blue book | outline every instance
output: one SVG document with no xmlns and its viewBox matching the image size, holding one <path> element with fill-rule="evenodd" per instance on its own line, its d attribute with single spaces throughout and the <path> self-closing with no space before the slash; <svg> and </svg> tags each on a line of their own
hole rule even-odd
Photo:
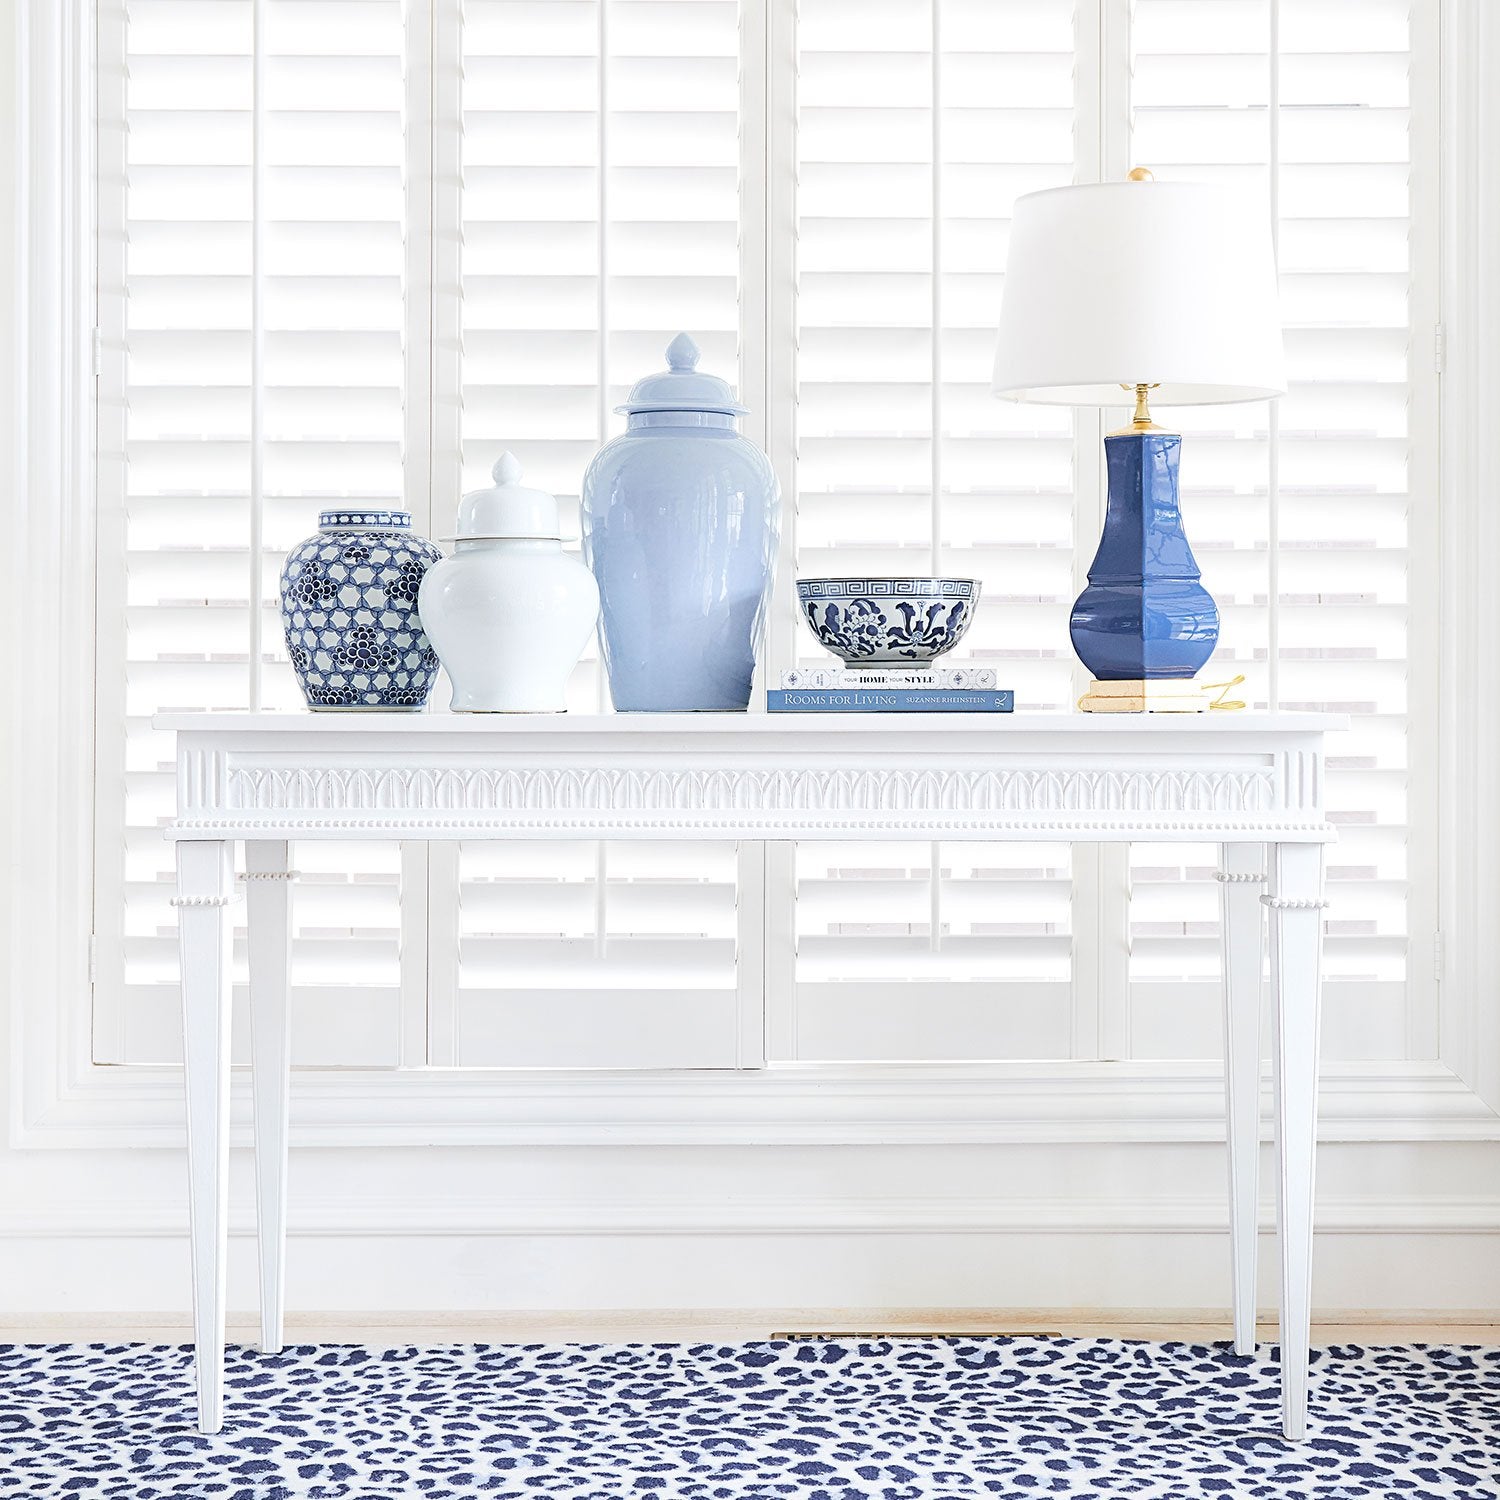
<svg viewBox="0 0 1500 1500">
<path fill-rule="evenodd" d="M 767 690 L 767 707 L 769 712 L 879 712 L 902 713 L 937 712 L 1013 712 L 1014 694 L 1012 690 L 871 688 L 867 689 L 795 689 Z"/>
</svg>

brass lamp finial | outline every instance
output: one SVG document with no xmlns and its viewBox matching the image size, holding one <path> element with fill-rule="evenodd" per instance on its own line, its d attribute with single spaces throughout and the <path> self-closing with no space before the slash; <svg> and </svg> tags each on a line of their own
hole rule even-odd
<svg viewBox="0 0 1500 1500">
<path fill-rule="evenodd" d="M 1135 167 L 1128 172 L 1127 181 L 1137 182 L 1150 181 L 1154 180 L 1154 175 L 1150 169 L 1143 167 Z"/>
</svg>

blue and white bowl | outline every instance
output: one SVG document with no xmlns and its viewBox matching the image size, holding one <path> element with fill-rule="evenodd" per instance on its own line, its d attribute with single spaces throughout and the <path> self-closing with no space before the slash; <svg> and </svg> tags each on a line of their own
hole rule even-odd
<svg viewBox="0 0 1500 1500">
<path fill-rule="evenodd" d="M 928 664 L 954 647 L 967 631 L 982 590 L 979 580 L 963 578 L 816 578 L 796 580 L 798 599 L 806 621 L 820 644 L 852 666 L 902 667 Z"/>
</svg>

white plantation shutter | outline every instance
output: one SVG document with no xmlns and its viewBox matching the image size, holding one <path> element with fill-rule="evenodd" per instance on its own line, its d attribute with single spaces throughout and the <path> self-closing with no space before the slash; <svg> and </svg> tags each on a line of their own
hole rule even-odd
<svg viewBox="0 0 1500 1500">
<path fill-rule="evenodd" d="M 1210 674 L 1248 678 L 1233 694 L 1261 707 L 1325 707 L 1357 716 L 1331 761 L 1330 792 L 1343 840 L 1330 858 L 1327 1053 L 1335 1058 L 1427 1056 L 1433 1044 L 1429 988 L 1408 958 L 1412 935 L 1432 933 L 1431 899 L 1410 868 L 1434 869 L 1431 848 L 1414 847 L 1409 798 L 1429 795 L 1430 753 L 1405 668 L 1435 601 L 1410 597 L 1430 545 L 1432 505 L 1411 476 L 1431 476 L 1431 380 L 1413 349 L 1428 332 L 1412 292 L 1421 218 L 1409 121 L 1411 53 L 1430 44 L 1434 7 L 1332 0 L 1152 0 L 1098 5 L 866 4 L 805 0 L 800 4 L 797 569 L 802 574 L 938 570 L 982 577 L 986 600 L 960 654 L 995 661 L 1023 708 L 1064 706 L 1074 690 L 1066 611 L 1097 542 L 1098 433 L 1119 423 L 990 402 L 985 386 L 1009 205 L 1021 191 L 1150 165 L 1160 176 L 1231 181 L 1277 211 L 1292 389 L 1274 416 L 1266 405 L 1172 411 L 1186 437 L 1182 488 L 1189 534 L 1225 622 Z M 1213 1056 L 1219 1051 L 1217 851 L 1206 846 L 1138 846 L 1127 863 L 1078 853 L 1070 888 L 1065 852 L 896 846 L 800 849 L 796 907 L 798 1056 Z M 823 659 L 799 628 L 799 660 Z"/>
<path fill-rule="evenodd" d="M 279 563 L 330 497 L 407 502 L 419 527 L 447 531 L 461 484 L 478 484 L 501 446 L 516 448 L 535 482 L 574 502 L 587 457 L 620 424 L 610 410 L 680 328 L 693 330 L 713 367 L 733 376 L 737 350 L 737 12 L 732 2 L 403 5 L 397 0 L 132 0 L 107 41 L 126 91 L 117 175 L 101 174 L 106 268 L 122 291 L 106 360 L 123 429 L 103 496 L 125 531 L 100 603 L 122 621 L 124 703 L 110 702 L 116 674 L 101 660 L 99 1061 L 152 1062 L 176 1056 L 175 929 L 169 904 L 171 850 L 159 837 L 172 800 L 168 753 L 147 722 L 161 708 L 296 706 L 274 601 Z M 313 845 L 295 852 L 297 1057 L 302 1062 L 731 1065 L 740 1059 L 735 846 L 589 846 L 440 849 Z M 444 414 L 462 401 L 466 470 L 444 451 Z M 463 363 L 426 362 L 414 339 L 442 348 L 452 308 Z M 580 667 L 573 702 L 590 710 L 605 696 L 596 662 Z M 115 769 L 122 715 L 131 758 L 128 778 Z M 463 173 L 458 195 L 441 173 L 447 158 Z"/>
<path fill-rule="evenodd" d="M 1028 707 L 1067 704 L 1072 670 L 1065 625 L 1072 592 L 1072 426 L 1066 410 L 1000 406 L 987 393 L 1010 205 L 1019 193 L 1070 182 L 1074 174 L 1074 14 L 1070 0 L 1034 0 L 1000 8 L 980 0 L 946 0 L 937 8 L 894 0 L 802 0 L 799 9 L 797 262 L 798 434 L 795 565 L 798 576 L 945 573 L 981 579 L 984 600 L 959 655 L 993 665 Z M 804 844 L 796 855 L 797 1053 L 799 1059 L 1070 1055 L 1070 863 L 1067 849 L 1014 845 Z M 828 659 L 801 625 L 794 636 L 800 662 Z"/>
<path fill-rule="evenodd" d="M 1240 695 L 1256 706 L 1328 709 L 1353 715 L 1353 729 L 1331 748 L 1328 795 L 1341 840 L 1329 853 L 1325 1053 L 1336 1060 L 1435 1055 L 1426 966 L 1411 961 L 1412 938 L 1432 941 L 1432 898 L 1416 872 L 1434 870 L 1428 798 L 1431 673 L 1407 674 L 1436 600 L 1413 596 L 1413 580 L 1422 582 L 1434 526 L 1432 313 L 1413 271 L 1433 274 L 1424 216 L 1430 218 L 1431 165 L 1414 158 L 1412 55 L 1430 44 L 1433 8 L 1392 0 L 1214 0 L 1201 4 L 1136 0 L 1133 16 L 1133 156 L 1165 177 L 1225 180 L 1269 203 L 1276 219 L 1290 388 L 1269 420 L 1266 405 L 1173 412 L 1186 434 L 1182 472 L 1186 525 L 1226 624 L 1210 673 L 1247 675 Z M 1209 1055 L 1217 1050 L 1217 898 L 1210 848 L 1137 847 L 1132 860 L 1131 965 L 1132 1042 L 1137 1055 Z"/>
<path fill-rule="evenodd" d="M 995 666 L 1023 708 L 1066 708 L 1082 683 L 1067 640 L 1067 613 L 1098 540 L 1103 416 L 993 402 L 987 388 L 1011 204 L 1021 192 L 1150 166 L 1162 177 L 1226 179 L 1266 202 L 1277 222 L 1292 390 L 1280 405 L 1179 410 L 1187 528 L 1225 621 L 1213 672 L 1244 675 L 1250 703 L 1352 712 L 1328 780 L 1343 840 L 1330 854 L 1327 1053 L 1338 1060 L 1433 1055 L 1432 670 L 1434 611 L 1433 287 L 1433 0 L 797 0 L 795 70 L 756 79 L 762 5 L 700 0 L 104 0 L 100 8 L 96 1060 L 148 1064 L 177 1056 L 177 963 L 170 880 L 171 745 L 148 728 L 156 710 L 297 706 L 274 600 L 280 559 L 331 499 L 406 503 L 427 535 L 448 534 L 458 499 L 508 446 L 572 518 L 586 461 L 622 424 L 613 409 L 679 330 L 694 334 L 708 367 L 795 408 L 796 466 L 785 474 L 790 567 L 799 575 L 950 572 L 980 578 L 985 599 L 960 655 Z M 1217 899 L 1212 848 L 807 843 L 784 857 L 732 845 L 302 846 L 294 902 L 297 1060 L 350 1066 L 746 1066 L 760 1063 L 758 988 L 769 971 L 776 1061 L 1207 1056 L 1217 1054 Z M 795 226 L 766 231 L 757 146 L 742 140 L 741 98 L 780 108 L 795 96 Z M 783 390 L 763 342 L 794 315 L 797 386 Z M 575 710 L 608 707 L 592 650 L 570 686 Z M 799 621 L 771 670 L 823 658 Z"/>
<path fill-rule="evenodd" d="M 524 461 L 527 480 L 559 495 L 567 529 L 576 534 L 581 477 L 594 451 L 625 424 L 613 411 L 639 376 L 665 367 L 665 346 L 678 331 L 689 330 L 703 349 L 702 366 L 736 379 L 738 323 L 738 13 L 733 0 L 468 0 L 462 26 L 462 431 L 464 488 L 486 483 L 494 456 L 508 446 Z M 433 945 L 453 1020 L 439 1027 L 446 1060 L 472 1065 L 734 1066 L 738 1043 L 736 852 L 734 844 L 474 844 L 456 850 L 457 924 Z M 571 683 L 570 704 L 586 713 L 609 704 L 594 646 Z"/>
<path fill-rule="evenodd" d="M 401 0 L 118 0 L 101 8 L 101 78 L 115 117 L 101 137 L 101 559 L 98 674 L 100 699 L 96 1061 L 157 1063 L 179 1052 L 170 848 L 159 832 L 173 801 L 169 737 L 152 733 L 149 717 L 159 710 L 297 705 L 275 601 L 280 560 L 332 498 L 398 502 L 401 485 L 403 68 Z M 299 1061 L 394 1064 L 398 1057 L 402 930 L 397 847 L 311 845 L 296 850 L 294 973 Z"/>
</svg>

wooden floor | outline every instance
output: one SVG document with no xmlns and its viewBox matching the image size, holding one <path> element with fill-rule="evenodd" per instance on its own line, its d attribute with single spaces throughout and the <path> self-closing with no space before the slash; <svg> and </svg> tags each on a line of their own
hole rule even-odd
<svg viewBox="0 0 1500 1500">
<path fill-rule="evenodd" d="M 1088 1310 L 817 1309 L 721 1310 L 528 1312 L 495 1314 L 405 1313 L 397 1315 L 299 1314 L 287 1318 L 287 1341 L 381 1345 L 465 1342 L 531 1342 L 738 1341 L 817 1334 L 879 1335 L 1039 1333 L 1061 1336 L 1209 1342 L 1229 1340 L 1230 1325 L 1219 1313 L 1152 1309 L 1125 1313 Z M 1313 1323 L 1314 1344 L 1460 1343 L 1500 1345 L 1500 1312 L 1339 1312 Z M 76 1342 L 131 1341 L 182 1343 L 191 1338 L 187 1314 L 91 1315 L 71 1314 L 42 1320 L 0 1320 L 0 1342 Z M 229 1341 L 254 1344 L 259 1329 L 253 1316 L 230 1317 Z M 1273 1344 L 1278 1333 L 1273 1317 L 1260 1325 L 1260 1340 Z"/>
</svg>

